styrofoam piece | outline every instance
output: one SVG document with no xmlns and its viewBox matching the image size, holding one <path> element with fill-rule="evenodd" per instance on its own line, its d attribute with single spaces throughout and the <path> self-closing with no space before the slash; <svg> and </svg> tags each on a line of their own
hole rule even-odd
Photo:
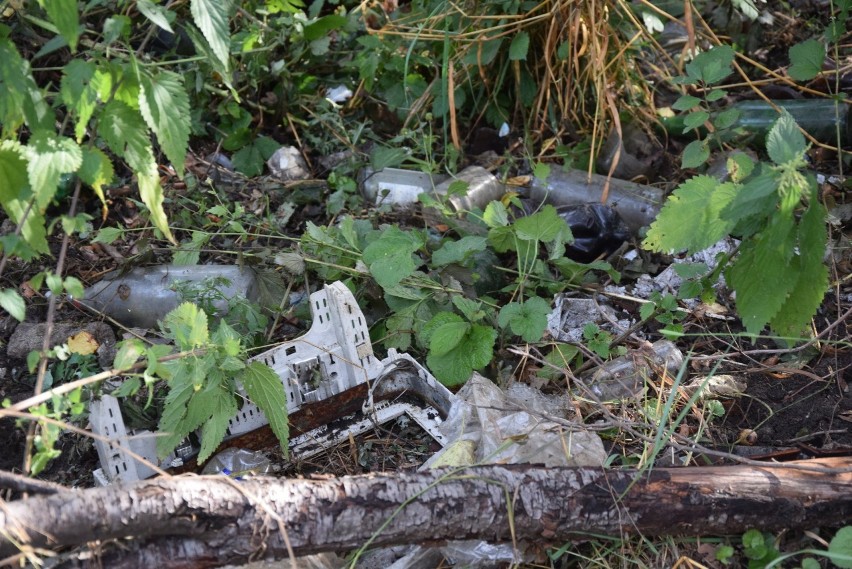
<svg viewBox="0 0 852 569">
<path fill-rule="evenodd" d="M 293 439 L 290 446 L 295 456 L 301 456 L 311 448 L 322 450 L 362 428 L 366 429 L 406 413 L 441 443 L 438 427 L 453 395 L 410 356 L 391 350 L 388 357 L 381 361 L 376 358 L 369 338 L 366 320 L 351 291 L 343 283 L 335 282 L 312 294 L 310 299 L 313 322 L 311 329 L 304 335 L 250 359 L 269 365 L 280 377 L 286 393 L 288 414 L 296 412 L 305 404 L 324 400 L 366 382 L 376 380 L 370 392 L 369 405 L 365 405 L 362 418 L 351 416 L 352 424 L 339 428 L 333 433 L 326 425 Z M 173 465 L 174 456 L 158 463 L 154 434 L 149 431 L 127 433 L 117 400 L 109 395 L 89 404 L 93 429 L 109 441 L 95 441 L 104 474 L 112 482 L 125 482 L 146 478 L 154 474 L 154 470 L 132 459 L 125 448 L 164 468 Z M 226 439 L 246 433 L 268 424 L 266 417 L 256 405 L 247 401 L 229 423 Z M 397 391 L 410 391 L 432 406 L 423 407 L 405 402 L 392 405 L 384 403 L 373 405 L 374 397 Z M 320 446 L 307 444 L 307 440 L 324 441 Z"/>
</svg>

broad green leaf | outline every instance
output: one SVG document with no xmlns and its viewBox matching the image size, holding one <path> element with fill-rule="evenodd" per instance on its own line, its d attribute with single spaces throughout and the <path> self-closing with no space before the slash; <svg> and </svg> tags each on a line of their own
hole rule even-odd
<svg viewBox="0 0 852 569">
<path fill-rule="evenodd" d="M 22 322 L 25 317 L 25 312 L 26 308 L 25 301 L 17 291 L 13 289 L 0 289 L 0 306 L 16 319 Z"/>
<path fill-rule="evenodd" d="M 701 104 L 702 100 L 697 97 L 689 95 L 681 95 L 672 105 L 672 109 L 680 111 L 687 111 Z"/>
<path fill-rule="evenodd" d="M 97 148 L 93 147 L 83 147 L 82 150 L 83 157 L 81 166 L 78 172 L 80 179 L 91 187 L 99 198 L 102 204 L 106 205 L 106 201 L 103 186 L 112 182 L 114 175 L 113 165 L 109 158 L 104 152 Z"/>
<path fill-rule="evenodd" d="M 491 228 L 488 233 L 488 241 L 497 253 L 501 253 L 515 249 L 517 240 L 515 231 L 512 226 L 497 226 Z"/>
<path fill-rule="evenodd" d="M 470 323 L 459 320 L 452 322 L 447 322 L 433 331 L 430 336 L 429 349 L 431 354 L 438 356 L 445 354 L 458 346 L 462 339 L 468 332 L 471 326 Z"/>
<path fill-rule="evenodd" d="M 27 178 L 27 163 L 24 158 L 25 148 L 15 141 L 8 140 L 0 142 L 0 204 L 12 220 L 16 223 L 21 224 L 21 235 L 29 246 L 33 249 L 33 253 L 49 253 L 46 237 L 45 221 L 42 214 L 34 208 L 30 207 L 30 202 L 33 197 Z"/>
<path fill-rule="evenodd" d="M 504 227 L 509 224 L 508 213 L 506 206 L 502 202 L 496 201 L 492 201 L 486 206 L 483 217 L 483 220 L 489 228 Z"/>
<path fill-rule="evenodd" d="M 544 365 L 537 375 L 545 379 L 557 379 L 565 374 L 558 370 L 568 370 L 571 364 L 579 353 L 579 347 L 569 344 L 555 344 L 550 352 L 545 356 L 544 360 L 555 367 L 544 367 Z"/>
<path fill-rule="evenodd" d="M 131 28 L 132 22 L 128 16 L 122 15 L 113 15 L 104 21 L 102 30 L 104 43 L 107 45 L 111 44 L 121 38 L 127 39 Z"/>
<path fill-rule="evenodd" d="M 64 291 L 73 298 L 83 298 L 84 294 L 84 288 L 81 281 L 75 277 L 71 276 L 66 276 L 63 282 Z"/>
<path fill-rule="evenodd" d="M 141 88 L 139 102 L 141 112 L 148 125 L 155 134 L 164 152 L 174 167 L 179 177 L 183 177 L 190 129 L 190 109 L 189 100 L 183 84 L 183 78 L 174 72 L 162 70 L 154 73 L 141 73 L 140 78 Z"/>
<path fill-rule="evenodd" d="M 695 111 L 690 113 L 685 116 L 683 122 L 684 122 L 683 135 L 695 129 L 701 128 L 710 117 L 710 114 L 705 111 L 701 110 L 699 111 Z"/>
<path fill-rule="evenodd" d="M 97 234 L 92 241 L 94 243 L 101 243 L 110 244 L 124 235 L 124 231 L 122 228 L 112 227 L 105 227 L 97 232 Z"/>
<path fill-rule="evenodd" d="M 732 181 L 737 182 L 741 182 L 750 176 L 756 165 L 750 156 L 744 152 L 735 152 L 729 156 L 726 162 L 726 166 Z"/>
<path fill-rule="evenodd" d="M 24 103 L 27 91 L 27 83 L 26 76 L 28 69 L 26 64 L 19 54 L 15 46 L 6 37 L 0 40 L 0 123 L 6 136 L 11 136 L 25 120 Z"/>
<path fill-rule="evenodd" d="M 726 273 L 726 278 L 736 292 L 736 302 L 737 310 L 748 332 L 756 335 L 778 314 L 801 275 L 795 270 L 790 261 L 793 254 L 795 223 L 789 216 L 775 216 L 764 231 L 743 244 L 741 253 Z"/>
<path fill-rule="evenodd" d="M 759 14 L 759 11 L 756 5 L 756 0 L 732 0 L 732 5 L 736 8 L 747 18 L 752 21 L 758 18 Z"/>
<path fill-rule="evenodd" d="M 493 356 L 493 347 L 498 333 L 492 327 L 472 324 L 470 330 L 461 340 L 457 347 L 442 355 L 428 354 L 427 359 L 427 364 L 437 379 L 446 385 L 459 385 L 467 381 L 474 370 L 480 369 L 488 364 Z"/>
<path fill-rule="evenodd" d="M 458 315 L 451 312 L 438 312 L 424 325 L 419 336 L 419 340 L 424 346 L 428 347 L 431 343 L 432 334 L 443 326 L 463 322 L 462 318 Z"/>
<path fill-rule="evenodd" d="M 466 52 L 462 59 L 463 63 L 467 65 L 478 66 L 486 66 L 493 62 L 499 52 L 503 40 L 502 38 L 490 39 L 486 36 L 476 40 Z"/>
<path fill-rule="evenodd" d="M 35 195 L 37 206 L 42 212 L 52 200 L 56 193 L 61 175 L 76 172 L 82 164 L 82 150 L 73 139 L 57 136 L 53 133 L 45 132 L 38 132 L 32 136 L 27 147 L 28 164 L 27 168 L 30 185 Z"/>
<path fill-rule="evenodd" d="M 199 451 L 198 460 L 199 464 L 205 462 L 217 448 L 224 439 L 230 421 L 237 413 L 239 409 L 234 397 L 227 393 L 223 393 L 214 400 L 210 419 L 202 426 L 201 433 L 201 445 Z"/>
<path fill-rule="evenodd" d="M 815 39 L 810 39 L 792 46 L 789 49 L 789 56 L 791 64 L 788 70 L 789 75 L 794 79 L 798 81 L 808 81 L 814 78 L 821 72 L 826 55 L 826 51 L 823 43 Z"/>
<path fill-rule="evenodd" d="M 137 173 L 148 170 L 152 165 L 156 172 L 156 166 L 146 124 L 140 112 L 123 102 L 114 100 L 105 106 L 101 115 L 98 127 L 98 133 L 102 136 L 109 147 L 115 154 L 124 159 L 133 171 Z"/>
<path fill-rule="evenodd" d="M 63 75 L 60 87 L 60 92 L 63 102 L 73 113 L 76 118 L 75 129 L 75 135 L 78 143 L 82 141 L 86 133 L 87 125 L 95 110 L 98 96 L 96 87 L 92 82 L 97 68 L 94 63 L 80 59 L 73 59 L 63 69 Z"/>
<path fill-rule="evenodd" d="M 39 4 L 44 8 L 53 24 L 54 24 L 73 52 L 75 52 L 80 32 L 78 9 L 76 0 L 39 0 Z"/>
<path fill-rule="evenodd" d="M 460 239 L 446 241 L 441 248 L 434 252 L 432 258 L 432 264 L 437 267 L 447 265 L 453 263 L 462 263 L 467 260 L 474 254 L 485 250 L 487 245 L 487 238 L 478 236 L 466 236 Z"/>
<path fill-rule="evenodd" d="M 207 345 L 209 338 L 207 315 L 194 304 L 189 302 L 184 302 L 165 316 L 163 326 L 168 336 L 173 339 L 180 350 L 189 350 Z"/>
<path fill-rule="evenodd" d="M 251 177 L 257 176 L 263 173 L 264 164 L 281 145 L 270 137 L 260 136 L 255 140 L 242 148 L 234 154 L 232 161 L 235 169 L 246 176 Z"/>
<path fill-rule="evenodd" d="M 689 143 L 684 149 L 682 156 L 682 162 L 681 167 L 685 169 L 690 168 L 696 168 L 706 162 L 709 157 L 710 153 L 709 149 L 705 141 L 701 140 L 696 140 Z"/>
<path fill-rule="evenodd" d="M 512 302 L 503 306 L 499 312 L 498 323 L 504 329 L 509 329 L 515 334 L 519 336 L 526 342 L 536 342 L 540 341 L 547 325 L 547 317 L 552 310 L 549 302 L 539 297 L 530 297 L 522 303 Z"/>
<path fill-rule="evenodd" d="M 837 531 L 834 537 L 829 544 L 828 550 L 829 556 L 833 564 L 838 567 L 844 569 L 852 569 L 852 526 L 845 526 Z"/>
<path fill-rule="evenodd" d="M 793 268 L 790 272 L 799 277 L 778 313 L 770 321 L 773 332 L 790 337 L 798 337 L 802 332 L 821 304 L 828 286 L 828 269 L 822 260 L 827 241 L 827 234 L 825 222 L 826 212 L 814 190 L 811 196 L 809 208 L 802 216 L 798 229 L 798 246 L 791 264 Z"/>
<path fill-rule="evenodd" d="M 240 381 L 248 394 L 250 399 L 263 411 L 280 443 L 282 449 L 286 455 L 289 442 L 289 431 L 287 409 L 287 399 L 281 379 L 272 369 L 260 362 L 254 361 L 249 364 L 240 376 Z"/>
<path fill-rule="evenodd" d="M 733 61 L 735 52 L 728 44 L 715 47 L 708 51 L 698 54 L 691 62 L 686 65 L 686 70 L 689 77 L 696 81 L 700 81 L 706 85 L 711 85 L 719 82 L 726 78 L 732 71 L 731 65 Z"/>
<path fill-rule="evenodd" d="M 412 335 L 414 324 L 414 306 L 409 309 L 396 312 L 389 316 L 385 323 L 386 331 L 386 335 L 383 343 L 386 348 L 394 348 L 402 351 L 406 351 L 411 347 L 412 341 Z"/>
<path fill-rule="evenodd" d="M 124 340 L 119 343 L 118 349 L 112 366 L 114 370 L 128 370 L 146 351 L 144 344 L 139 339 L 135 339 Z"/>
<path fill-rule="evenodd" d="M 136 5 L 137 9 L 150 21 L 159 27 L 171 33 L 174 33 L 168 18 L 168 10 L 162 6 L 156 4 L 151 0 L 137 0 Z"/>
<path fill-rule="evenodd" d="M 452 296 L 452 303 L 469 321 L 474 322 L 482 319 L 485 315 L 485 313 L 482 309 L 482 302 L 466 298 L 457 294 Z"/>
<path fill-rule="evenodd" d="M 362 259 L 369 267 L 371 274 L 379 285 L 383 287 L 388 287 L 396 285 L 404 278 L 412 274 L 419 263 L 414 260 L 413 253 L 423 246 L 422 238 L 413 232 L 403 232 L 396 226 L 391 226 L 382 233 L 379 239 L 372 242 L 364 249 Z"/>
<path fill-rule="evenodd" d="M 715 89 L 711 91 L 706 95 L 706 100 L 709 102 L 714 102 L 720 100 L 726 96 L 728 92 L 723 89 Z"/>
<path fill-rule="evenodd" d="M 182 423 L 186 414 L 188 402 L 195 391 L 192 382 L 188 380 L 186 371 L 195 362 L 183 360 L 172 366 L 177 370 L 169 385 L 169 390 L 158 426 L 158 435 L 156 442 L 158 456 L 163 458 L 173 451 L 179 442 L 188 435 L 190 431 L 182 429 Z"/>
<path fill-rule="evenodd" d="M 778 185 L 777 174 L 768 168 L 761 168 L 761 172 L 739 188 L 730 202 L 721 212 L 721 217 L 730 223 L 735 224 L 751 216 L 760 215 L 765 218 L 773 213 L 778 200 L 777 189 Z"/>
<path fill-rule="evenodd" d="M 723 130 L 732 127 L 740 117 L 741 111 L 735 108 L 730 108 L 716 114 L 713 118 L 712 123 L 717 130 Z"/>
<path fill-rule="evenodd" d="M 185 242 L 180 245 L 180 249 L 175 251 L 173 255 L 172 264 L 179 266 L 195 265 L 199 263 L 200 257 L 200 251 L 208 242 L 212 235 L 203 231 L 193 231 L 190 242 Z"/>
<path fill-rule="evenodd" d="M 785 110 L 770 130 L 767 136 L 766 146 L 769 157 L 776 165 L 783 165 L 789 163 L 798 163 L 802 161 L 804 153 L 807 149 L 807 143 L 792 116 Z"/>
<path fill-rule="evenodd" d="M 532 215 L 520 218 L 512 225 L 518 237 L 523 240 L 529 240 L 543 242 L 547 242 L 552 241 L 560 236 L 565 234 L 570 235 L 570 229 L 565 221 L 558 214 L 555 208 L 551 205 L 546 205 L 538 212 Z"/>
<path fill-rule="evenodd" d="M 304 36 L 307 41 L 313 41 L 321 38 L 327 35 L 330 31 L 339 29 L 346 25 L 347 19 L 343 16 L 336 14 L 330 14 L 320 18 L 304 27 Z"/>
<path fill-rule="evenodd" d="M 529 33 L 523 30 L 517 33 L 510 44 L 509 53 L 509 59 L 513 61 L 525 61 L 527 57 L 530 40 Z"/>
<path fill-rule="evenodd" d="M 230 41 L 229 18 L 232 5 L 231 0 L 191 0 L 190 9 L 195 23 L 201 31 L 219 62 L 227 72 L 229 67 L 230 57 Z"/>
<path fill-rule="evenodd" d="M 725 207 L 734 197 L 737 185 L 730 183 L 720 183 L 714 178 L 707 176 L 697 176 L 680 185 L 667 200 L 657 218 L 652 224 L 643 243 L 644 247 L 652 251 L 672 253 L 676 251 L 687 250 L 691 253 L 707 248 L 729 233 L 734 224 L 722 218 L 720 214 Z"/>
</svg>

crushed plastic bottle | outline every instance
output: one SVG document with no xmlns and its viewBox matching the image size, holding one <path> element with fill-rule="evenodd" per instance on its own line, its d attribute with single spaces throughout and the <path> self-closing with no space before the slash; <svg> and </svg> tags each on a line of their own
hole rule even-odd
<svg viewBox="0 0 852 569">
<path fill-rule="evenodd" d="M 675 377 L 683 364 L 684 360 L 682 352 L 670 340 L 660 340 L 647 347 L 639 349 L 605 363 L 583 380 L 587 388 L 601 401 L 610 401 L 627 399 L 639 395 L 645 387 L 645 380 L 660 375 L 664 369 L 669 377 Z"/>
<path fill-rule="evenodd" d="M 109 316 L 127 326 L 151 328 L 169 312 L 178 306 L 181 298 L 172 285 L 178 281 L 201 283 L 207 279 L 221 277 L 229 283 L 218 289 L 226 299 L 240 295 L 253 302 L 259 298 L 256 273 L 251 268 L 225 265 L 191 265 L 185 266 L 159 265 L 132 269 L 125 273 L 115 272 L 86 290 L 83 298 L 75 301 Z M 213 303 L 219 317 L 227 312 L 227 302 L 220 300 Z"/>
<path fill-rule="evenodd" d="M 417 202 L 419 194 L 426 193 L 439 196 L 450 195 L 446 199 L 456 211 L 467 211 L 477 208 L 483 209 L 491 200 L 499 200 L 505 192 L 505 186 L 489 171 L 479 166 L 470 166 L 452 177 L 409 170 L 388 168 L 376 172 L 366 169 L 361 177 L 362 194 L 370 201 L 379 205 L 386 204 L 405 205 Z M 464 194 L 450 194 L 450 187 L 456 181 L 466 182 L 469 186 Z"/>
</svg>

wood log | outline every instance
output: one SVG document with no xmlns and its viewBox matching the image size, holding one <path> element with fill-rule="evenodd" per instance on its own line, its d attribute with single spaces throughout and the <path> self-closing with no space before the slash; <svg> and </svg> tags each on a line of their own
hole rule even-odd
<svg viewBox="0 0 852 569">
<path fill-rule="evenodd" d="M 254 557 L 285 557 L 287 548 L 279 528 L 284 528 L 296 556 L 325 551 L 345 551 L 365 545 L 434 544 L 450 540 L 474 539 L 492 542 L 531 541 L 541 544 L 560 544 L 588 532 L 600 534 L 687 535 L 738 534 L 752 527 L 768 530 L 837 525 L 852 522 L 852 459 L 844 457 L 759 466 L 668 468 L 645 471 L 592 468 L 547 468 L 527 465 L 481 466 L 461 469 L 329 478 L 295 479 L 255 478 L 239 481 L 213 476 L 183 476 L 150 480 L 128 485 L 65 492 L 6 503 L 0 510 L 0 558 L 17 553 L 16 543 L 42 548 L 76 547 L 98 540 L 100 549 L 75 556 L 67 566 L 140 567 L 211 567 Z M 120 540 L 117 548 L 102 545 L 110 539 Z"/>
</svg>

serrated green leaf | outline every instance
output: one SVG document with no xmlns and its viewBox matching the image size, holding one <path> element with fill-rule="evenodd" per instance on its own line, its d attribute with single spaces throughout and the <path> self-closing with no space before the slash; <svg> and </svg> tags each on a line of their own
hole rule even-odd
<svg viewBox="0 0 852 569">
<path fill-rule="evenodd" d="M 706 100 L 709 102 L 714 102 L 720 100 L 726 96 L 727 92 L 722 89 L 715 89 L 711 91 L 706 95 Z"/>
<path fill-rule="evenodd" d="M 104 108 L 100 116 L 98 132 L 102 136 L 109 147 L 116 155 L 126 160 L 131 169 L 135 172 L 144 171 L 151 165 L 156 166 L 145 122 L 140 112 L 121 101 L 111 100 Z"/>
<path fill-rule="evenodd" d="M 156 165 L 152 164 L 150 168 L 143 172 L 137 172 L 137 180 L 142 201 L 148 208 L 154 225 L 163 233 L 163 236 L 176 245 L 177 243 L 173 236 L 169 227 L 168 222 L 163 205 L 164 200 L 163 193 Z"/>
<path fill-rule="evenodd" d="M 32 136 L 26 149 L 28 161 L 27 167 L 29 182 L 35 196 L 37 206 L 42 212 L 52 200 L 58 189 L 61 175 L 76 172 L 82 164 L 82 151 L 75 141 L 69 138 L 61 137 L 49 132 L 38 132 Z"/>
<path fill-rule="evenodd" d="M 546 205 L 538 212 L 532 215 L 521 218 L 514 222 L 512 227 L 519 239 L 526 240 L 544 242 L 552 241 L 557 238 L 562 234 L 570 235 L 570 229 L 565 221 L 558 214 L 555 208 L 551 205 Z"/>
<path fill-rule="evenodd" d="M 749 155 L 744 152 L 736 152 L 729 156 L 726 162 L 726 166 L 732 181 L 737 182 L 741 182 L 751 175 L 755 167 L 755 163 Z"/>
<path fill-rule="evenodd" d="M 76 0 L 40 0 L 39 3 L 46 11 L 51 21 L 56 27 L 60 34 L 65 40 L 73 52 L 75 52 L 80 32 L 78 9 Z"/>
<path fill-rule="evenodd" d="M 124 379 L 117 389 L 109 393 L 111 395 L 116 398 L 129 397 L 135 395 L 141 387 L 142 383 L 141 378 L 133 376 Z"/>
<path fill-rule="evenodd" d="M 312 41 L 317 40 L 327 35 L 330 31 L 342 28 L 347 22 L 346 18 L 337 14 L 331 14 L 319 18 L 304 27 L 304 36 L 307 41 Z"/>
<path fill-rule="evenodd" d="M 0 204 L 13 221 L 20 224 L 23 220 L 21 235 L 29 246 L 37 253 L 49 253 L 46 237 L 45 221 L 41 213 L 30 207 L 32 192 L 28 184 L 27 163 L 24 157 L 25 149 L 15 141 L 7 140 L 0 142 Z"/>
<path fill-rule="evenodd" d="M 743 244 L 741 252 L 726 273 L 726 278 L 736 292 L 736 302 L 737 310 L 748 332 L 756 335 L 778 314 L 800 276 L 790 262 L 793 252 L 795 223 L 792 218 L 785 216 L 775 216 L 765 230 Z"/>
<path fill-rule="evenodd" d="M 814 39 L 810 39 L 792 46 L 788 50 L 791 65 L 788 69 L 788 74 L 794 79 L 798 81 L 808 81 L 816 77 L 822 70 L 823 64 L 825 59 L 826 53 L 823 43 Z"/>
<path fill-rule="evenodd" d="M 470 258 L 474 253 L 484 251 L 487 245 L 487 238 L 478 236 L 466 236 L 458 240 L 450 240 L 444 243 L 441 248 L 434 252 L 432 258 L 432 264 L 437 267 L 447 265 L 453 263 L 462 263 Z"/>
<path fill-rule="evenodd" d="M 403 351 L 408 350 L 412 344 L 412 335 L 414 324 L 414 319 L 413 308 L 402 311 L 399 311 L 389 316 L 385 323 L 387 332 L 383 343 L 386 348 L 394 348 Z"/>
<path fill-rule="evenodd" d="M 698 54 L 690 63 L 686 64 L 686 70 L 689 77 L 697 81 L 701 81 L 706 85 L 711 85 L 719 82 L 726 78 L 732 71 L 731 65 L 733 61 L 735 52 L 728 44 L 715 47 L 708 51 Z"/>
<path fill-rule="evenodd" d="M 680 111 L 687 111 L 702 103 L 702 100 L 697 97 L 689 95 L 681 95 L 672 105 L 672 109 Z"/>
<path fill-rule="evenodd" d="M 230 57 L 230 42 L 229 19 L 232 4 L 230 0 L 191 0 L 190 7 L 194 22 L 201 31 L 219 62 L 227 72 L 229 67 Z"/>
<path fill-rule="evenodd" d="M 825 222 L 826 209 L 819 201 L 816 192 L 812 192 L 809 207 L 802 216 L 798 229 L 798 246 L 791 264 L 790 274 L 798 277 L 779 312 L 770 320 L 771 327 L 776 333 L 789 337 L 798 337 L 814 315 L 821 304 L 828 286 L 828 269 L 822 260 L 827 241 L 827 234 Z"/>
<path fill-rule="evenodd" d="M 734 108 L 730 108 L 716 114 L 713 118 L 713 125 L 718 130 L 724 130 L 734 125 L 741 115 L 741 110 Z"/>
<path fill-rule="evenodd" d="M 516 248 L 516 234 L 513 227 L 509 226 L 500 226 L 496 227 L 492 227 L 488 233 L 488 241 L 497 253 L 502 253 Z"/>
<path fill-rule="evenodd" d="M 124 229 L 113 227 L 107 227 L 98 231 L 96 237 L 91 241 L 94 243 L 101 243 L 110 244 L 124 235 Z"/>
<path fill-rule="evenodd" d="M 396 226 L 391 226 L 383 232 L 379 238 L 368 245 L 363 252 L 362 259 L 368 266 L 373 277 L 381 287 L 391 287 L 396 285 L 404 278 L 411 275 L 419 264 L 413 257 L 413 253 L 422 247 L 423 243 L 422 238 L 413 232 L 403 232 Z"/>
<path fill-rule="evenodd" d="M 501 202 L 497 201 L 491 201 L 486 207 L 484 212 L 483 219 L 487 226 L 491 228 L 507 226 L 509 223 L 507 207 Z"/>
<path fill-rule="evenodd" d="M 13 289 L 0 289 L 0 306 L 9 313 L 9 314 L 20 322 L 24 320 L 25 317 L 26 305 L 24 300 L 18 292 Z"/>
<path fill-rule="evenodd" d="M 132 367 L 142 355 L 146 353 L 145 345 L 140 340 L 135 338 L 119 342 L 118 347 L 112 366 L 114 370 L 126 370 Z"/>
<path fill-rule="evenodd" d="M 163 326 L 168 336 L 174 340 L 179 349 L 185 351 L 204 346 L 208 343 L 209 337 L 208 322 L 206 313 L 190 302 L 184 302 L 167 314 L 164 319 Z"/>
<path fill-rule="evenodd" d="M 773 162 L 778 165 L 789 163 L 799 163 L 802 159 L 804 153 L 807 149 L 807 142 L 792 116 L 785 110 L 768 133 L 766 145 L 768 155 Z"/>
<path fill-rule="evenodd" d="M 136 4 L 137 8 L 146 18 L 157 26 L 171 33 L 174 33 L 168 18 L 168 10 L 162 6 L 156 4 L 150 0 L 137 0 Z"/>
<path fill-rule="evenodd" d="M 156 72 L 140 74 L 140 85 L 139 104 L 142 115 L 150 128 L 156 135 L 162 149 L 174 167 L 179 177 L 183 177 L 190 129 L 190 110 L 189 99 L 183 84 L 183 78 L 175 72 L 161 70 Z"/>
<path fill-rule="evenodd" d="M 112 182 L 114 176 L 114 172 L 112 163 L 105 153 L 99 149 L 91 147 L 85 147 L 81 149 L 83 154 L 82 163 L 78 175 L 82 181 L 91 187 L 99 198 L 102 204 L 106 205 L 106 201 L 103 186 Z"/>
<path fill-rule="evenodd" d="M 768 168 L 762 168 L 759 174 L 740 187 L 731 201 L 721 212 L 721 217 L 731 223 L 735 224 L 751 216 L 758 215 L 765 217 L 771 215 L 778 200 L 777 189 L 778 185 L 777 174 Z"/>
<path fill-rule="evenodd" d="M 455 321 L 446 323 L 436 329 L 430 334 L 429 349 L 431 354 L 438 356 L 443 355 L 457 347 L 461 340 L 468 332 L 471 326 L 468 322 L 460 321 Z"/>
<path fill-rule="evenodd" d="M 204 463 L 212 454 L 223 440 L 229 426 L 229 422 L 239 411 L 235 398 L 229 394 L 223 393 L 214 401 L 210 419 L 202 426 L 201 433 L 201 445 L 199 450 L 198 461 L 199 464 Z"/>
<path fill-rule="evenodd" d="M 702 110 L 692 112 L 686 115 L 683 120 L 684 125 L 683 134 L 687 133 L 694 129 L 701 128 L 710 117 L 708 112 Z"/>
<path fill-rule="evenodd" d="M 701 140 L 696 140 L 689 143 L 684 149 L 682 156 L 682 162 L 681 167 L 685 169 L 690 168 L 696 168 L 706 162 L 710 154 L 709 149 L 705 141 Z"/>
<path fill-rule="evenodd" d="M 440 328 L 447 325 L 463 322 L 462 318 L 458 315 L 451 312 L 438 312 L 428 321 L 424 325 L 419 336 L 419 340 L 423 345 L 428 347 L 431 342 L 431 338 L 433 333 Z"/>
<path fill-rule="evenodd" d="M 525 61 L 528 53 L 530 40 L 529 33 L 521 29 L 513 38 L 509 50 L 509 59 L 513 61 Z"/>
<path fill-rule="evenodd" d="M 446 385 L 459 385 L 467 381 L 474 370 L 480 369 L 489 363 L 493 356 L 493 347 L 498 333 L 493 328 L 472 323 L 470 330 L 461 340 L 457 347 L 442 355 L 428 354 L 427 359 L 427 364 L 437 379 Z"/>
<path fill-rule="evenodd" d="M 552 310 L 549 302 L 539 297 L 531 297 L 522 303 L 516 302 L 511 302 L 503 306 L 499 312 L 498 323 L 503 329 L 509 329 L 515 334 L 519 336 L 526 342 L 539 342 L 547 325 L 547 317 Z"/>
<path fill-rule="evenodd" d="M 189 432 L 182 429 L 181 424 L 186 412 L 188 403 L 194 392 L 193 384 L 188 378 L 185 371 L 193 362 L 179 361 L 172 367 L 176 369 L 176 373 L 169 383 L 169 392 L 166 397 L 162 415 L 158 424 L 158 436 L 156 442 L 158 457 L 163 458 L 168 455 Z"/>
<path fill-rule="evenodd" d="M 852 569 L 852 526 L 845 526 L 837 531 L 829 544 L 828 551 L 829 556 L 834 565 L 842 569 Z"/>
<path fill-rule="evenodd" d="M 94 63 L 80 59 L 73 59 L 63 69 L 63 75 L 60 87 L 60 93 L 63 101 L 76 117 L 75 130 L 75 135 L 78 143 L 82 141 L 85 135 L 87 125 L 93 114 L 97 103 L 97 90 L 92 83 L 97 67 Z"/>
<path fill-rule="evenodd" d="M 652 224 L 643 243 L 644 248 L 658 252 L 673 252 L 686 249 L 692 254 L 710 246 L 729 233 L 734 224 L 722 218 L 720 213 L 734 197 L 737 186 L 731 183 L 720 183 L 714 178 L 707 176 L 696 176 L 679 186 L 668 199 L 657 218 Z"/>
<path fill-rule="evenodd" d="M 239 378 L 249 397 L 265 414 L 273 431 L 279 440 L 282 449 L 286 455 L 289 442 L 289 432 L 287 406 L 287 400 L 281 380 L 273 370 L 261 362 L 255 361 L 249 364 Z"/>
<path fill-rule="evenodd" d="M 264 164 L 281 145 L 274 140 L 265 136 L 260 136 L 251 143 L 245 146 L 235 153 L 232 160 L 235 169 L 246 176 L 251 177 L 258 176 L 263 172 Z"/>
<path fill-rule="evenodd" d="M 452 304 L 463 314 L 468 321 L 475 322 L 479 320 L 485 316 L 485 313 L 481 310 L 482 302 L 466 298 L 460 295 L 452 295 Z"/>
</svg>

